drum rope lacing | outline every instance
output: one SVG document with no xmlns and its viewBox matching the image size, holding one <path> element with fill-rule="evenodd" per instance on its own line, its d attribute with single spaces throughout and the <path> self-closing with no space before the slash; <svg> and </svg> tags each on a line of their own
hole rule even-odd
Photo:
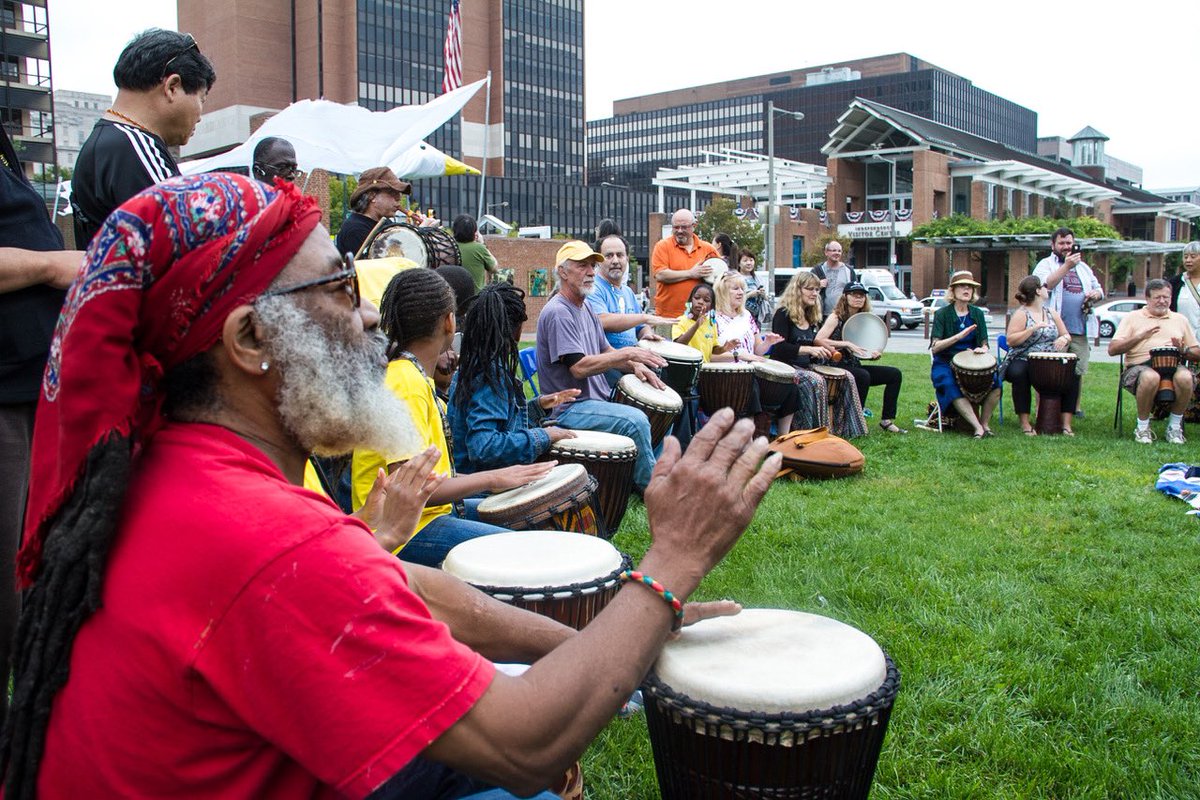
<svg viewBox="0 0 1200 800">
<path fill-rule="evenodd" d="M 645 693 L 654 697 L 655 702 L 682 718 L 725 727 L 738 732 L 787 733 L 809 732 L 814 730 L 829 733 L 859 722 L 877 712 L 888 709 L 893 705 L 900 683 L 899 672 L 891 658 L 885 654 L 886 674 L 884 681 L 875 691 L 852 703 L 798 713 L 759 713 L 743 711 L 729 707 L 720 707 L 677 693 L 652 673 L 643 681 L 642 688 Z"/>
<path fill-rule="evenodd" d="M 563 500 L 545 507 L 537 513 L 530 515 L 526 512 L 539 501 L 532 499 L 522 504 L 502 511 L 497 509 L 494 513 L 496 520 L 517 520 L 526 519 L 532 524 L 551 518 L 562 512 L 571 510 L 577 507 L 579 499 L 590 494 L 594 496 L 598 489 L 598 481 L 594 476 L 587 474 L 585 483 Z"/>
<path fill-rule="evenodd" d="M 611 572 L 585 583 L 580 582 L 557 586 L 531 587 L 495 586 L 472 583 L 475 588 L 498 599 L 511 600 L 515 602 L 549 600 L 562 600 L 581 597 L 586 594 L 593 594 L 602 589 L 610 588 L 620 582 L 620 575 L 632 566 L 632 558 L 627 554 L 621 553 L 621 565 Z"/>
</svg>

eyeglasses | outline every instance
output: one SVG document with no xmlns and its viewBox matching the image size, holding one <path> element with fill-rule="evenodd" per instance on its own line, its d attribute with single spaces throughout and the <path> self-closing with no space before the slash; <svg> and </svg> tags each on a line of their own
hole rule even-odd
<svg viewBox="0 0 1200 800">
<path fill-rule="evenodd" d="M 163 71 L 160 81 L 166 79 L 170 73 L 169 68 L 174 61 L 181 57 L 194 48 L 199 52 L 197 42 L 193 35 L 189 33 L 184 34 L 189 42 L 186 46 L 164 64 Z"/>
<path fill-rule="evenodd" d="M 270 178 L 278 177 L 286 181 L 295 182 L 305 173 L 295 164 L 254 164 L 254 171 L 265 181 L 269 181 Z"/>
<path fill-rule="evenodd" d="M 346 252 L 342 258 L 343 270 L 336 273 L 300 283 L 264 292 L 259 297 L 281 296 L 321 286 L 337 283 L 341 283 L 343 288 L 351 297 L 355 309 L 359 308 L 361 304 L 361 293 L 352 253 Z"/>
</svg>

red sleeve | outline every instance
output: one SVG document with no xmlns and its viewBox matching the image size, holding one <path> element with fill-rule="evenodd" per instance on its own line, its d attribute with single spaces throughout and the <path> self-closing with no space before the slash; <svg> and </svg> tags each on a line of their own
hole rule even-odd
<svg viewBox="0 0 1200 800">
<path fill-rule="evenodd" d="M 223 711 L 232 711 L 253 730 L 341 794 L 368 796 L 468 711 L 492 682 L 494 665 L 452 638 L 446 625 L 433 619 L 422 601 L 411 592 L 398 562 L 349 522 L 338 524 L 276 558 L 253 579 L 200 643 L 194 666 L 223 708 L 212 710 L 218 719 Z"/>
</svg>

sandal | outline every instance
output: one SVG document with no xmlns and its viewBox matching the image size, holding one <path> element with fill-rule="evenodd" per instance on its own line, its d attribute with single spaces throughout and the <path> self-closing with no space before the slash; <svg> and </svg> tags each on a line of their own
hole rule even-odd
<svg viewBox="0 0 1200 800">
<path fill-rule="evenodd" d="M 993 437 L 997 436 L 996 432 L 989 428 L 984 428 L 983 435 L 987 437 Z"/>
<path fill-rule="evenodd" d="M 978 440 L 982 440 L 985 436 L 985 432 L 977 432 L 972 435 L 972 439 Z"/>
<path fill-rule="evenodd" d="M 894 422 L 894 420 L 881 420 L 879 424 L 881 429 L 886 432 L 897 434 L 907 434 L 908 431 L 897 426 Z"/>
<path fill-rule="evenodd" d="M 1075 435 L 1074 431 L 1070 429 L 1065 429 L 1062 431 L 1062 435 L 1070 437 L 1074 437 Z"/>
<path fill-rule="evenodd" d="M 1031 437 L 1035 437 L 1038 435 L 1035 429 L 1031 428 L 1023 428 L 1022 431 L 1025 435 Z"/>
</svg>

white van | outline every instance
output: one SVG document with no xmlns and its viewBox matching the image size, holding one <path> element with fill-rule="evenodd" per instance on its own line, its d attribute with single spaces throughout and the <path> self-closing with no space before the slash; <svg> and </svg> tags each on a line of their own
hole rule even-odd
<svg viewBox="0 0 1200 800">
<path fill-rule="evenodd" d="M 858 279 L 867 290 L 872 310 L 877 315 L 884 319 L 891 330 L 897 330 L 902 325 L 910 330 L 916 328 L 923 318 L 923 307 L 919 301 L 909 299 L 899 290 L 890 271 L 886 269 L 875 268 L 857 270 Z"/>
</svg>

